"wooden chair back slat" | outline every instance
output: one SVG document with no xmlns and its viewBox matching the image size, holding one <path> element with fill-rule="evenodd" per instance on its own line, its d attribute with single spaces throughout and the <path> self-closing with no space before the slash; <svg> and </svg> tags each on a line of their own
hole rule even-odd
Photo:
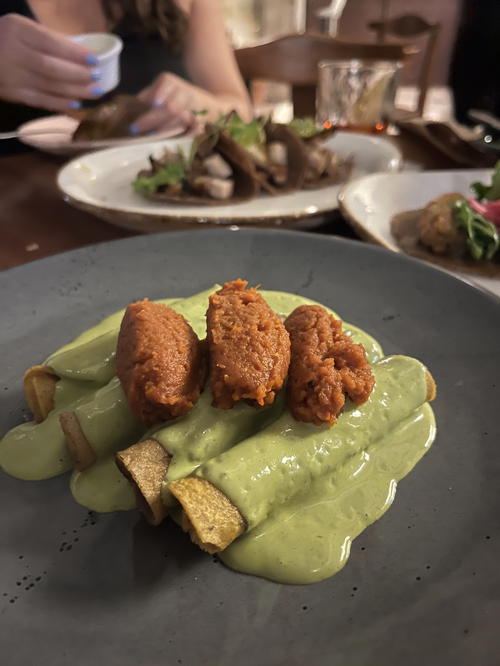
<svg viewBox="0 0 500 666">
<path fill-rule="evenodd" d="M 441 28 L 441 23 L 430 23 L 422 17 L 414 14 L 408 14 L 399 16 L 383 21 L 373 21 L 368 24 L 369 28 L 375 31 L 377 43 L 383 45 L 387 37 L 402 39 L 417 39 L 426 35 L 427 40 L 418 77 L 418 99 L 416 112 L 420 117 L 423 113 L 430 83 L 433 60 Z"/>
</svg>

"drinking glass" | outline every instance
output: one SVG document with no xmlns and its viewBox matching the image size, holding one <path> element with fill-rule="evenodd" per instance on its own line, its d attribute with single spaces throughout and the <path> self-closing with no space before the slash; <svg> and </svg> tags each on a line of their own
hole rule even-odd
<svg viewBox="0 0 500 666">
<path fill-rule="evenodd" d="M 373 133 L 384 131 L 394 106 L 394 101 L 397 84 L 397 75 L 402 63 L 393 61 L 351 59 L 353 60 L 334 60 L 320 61 L 319 66 L 316 104 L 317 120 L 322 126 L 328 127 L 335 126 L 345 129 Z"/>
</svg>

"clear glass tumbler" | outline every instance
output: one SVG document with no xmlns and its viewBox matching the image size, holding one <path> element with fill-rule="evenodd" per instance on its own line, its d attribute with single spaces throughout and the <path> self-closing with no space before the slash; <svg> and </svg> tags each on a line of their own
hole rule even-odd
<svg viewBox="0 0 500 666">
<path fill-rule="evenodd" d="M 383 132 L 393 109 L 397 82 L 397 74 L 402 64 L 396 61 L 362 60 L 352 60 L 334 60 L 320 61 L 319 66 L 316 105 L 316 113 L 318 124 L 327 127 L 336 126 L 340 128 L 371 133 Z"/>
</svg>

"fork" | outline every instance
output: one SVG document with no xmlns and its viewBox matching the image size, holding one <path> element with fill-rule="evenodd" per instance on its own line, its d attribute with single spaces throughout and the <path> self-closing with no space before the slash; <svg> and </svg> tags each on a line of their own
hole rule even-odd
<svg viewBox="0 0 500 666">
<path fill-rule="evenodd" d="M 4 140 L 8 139 L 17 138 L 17 139 L 31 136 L 47 135 L 54 134 L 68 135 L 71 133 L 66 130 L 57 130 L 42 130 L 20 131 L 16 130 L 8 132 L 0 132 L 0 140 Z"/>
</svg>

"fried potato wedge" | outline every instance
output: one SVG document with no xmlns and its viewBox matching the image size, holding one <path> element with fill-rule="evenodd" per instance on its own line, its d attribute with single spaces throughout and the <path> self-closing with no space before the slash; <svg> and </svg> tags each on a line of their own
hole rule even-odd
<svg viewBox="0 0 500 666">
<path fill-rule="evenodd" d="M 171 457 L 155 439 L 148 439 L 133 445 L 122 451 L 117 452 L 115 457 L 117 466 L 132 485 L 136 494 L 138 508 L 150 525 L 159 525 L 167 515 L 168 511 L 161 499 L 161 487 L 170 463 Z"/>
<path fill-rule="evenodd" d="M 223 550 L 246 530 L 246 523 L 239 511 L 224 494 L 208 481 L 197 477 L 189 477 L 169 483 L 168 489 L 182 505 L 183 511 L 182 528 L 190 534 L 192 541 L 198 545 L 201 549 L 211 554 L 219 552 Z"/>
<path fill-rule="evenodd" d="M 75 467 L 78 471 L 82 471 L 92 466 L 97 461 L 97 456 L 83 432 L 77 416 L 75 412 L 62 412 L 59 417 L 60 424 L 65 436 L 67 447 Z"/>
<path fill-rule="evenodd" d="M 56 384 L 60 378 L 50 367 L 42 365 L 37 365 L 28 369 L 24 375 L 23 382 L 24 394 L 29 407 L 34 417 L 37 422 L 42 422 L 54 408 L 54 397 Z"/>
</svg>

